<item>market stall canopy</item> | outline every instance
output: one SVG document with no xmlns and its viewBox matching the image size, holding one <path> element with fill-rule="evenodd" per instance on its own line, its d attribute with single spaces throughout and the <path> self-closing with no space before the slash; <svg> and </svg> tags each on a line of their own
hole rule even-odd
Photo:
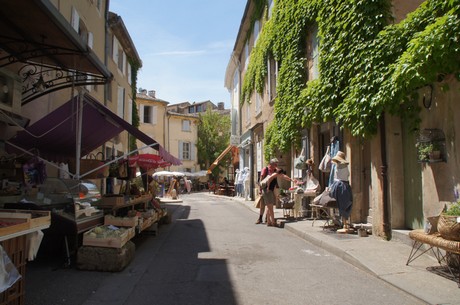
<svg viewBox="0 0 460 305">
<path fill-rule="evenodd" d="M 164 160 L 163 159 L 160 155 L 150 154 L 140 154 L 138 155 L 134 155 L 129 157 L 129 166 L 132 167 L 139 167 L 147 170 L 151 169 L 155 169 L 161 167 L 167 167 L 171 165 L 172 164 Z"/>
<path fill-rule="evenodd" d="M 173 171 L 174 172 L 168 171 L 158 171 L 160 172 L 156 172 L 151 176 L 156 177 L 166 177 L 181 176 L 185 176 L 185 174 L 181 172 L 177 172 Z"/>
<path fill-rule="evenodd" d="M 23 130 L 18 132 L 17 135 L 6 142 L 6 148 L 9 153 L 21 153 L 25 150 L 36 153 L 41 157 L 51 161 L 66 162 L 76 156 L 77 143 L 76 138 L 77 132 L 76 128 L 78 95 L 63 105 L 28 127 Z M 180 165 L 181 161 L 173 156 L 168 152 L 157 142 L 127 122 L 100 103 L 88 94 L 83 95 L 81 142 L 81 156 L 87 155 L 123 131 L 127 131 L 133 136 L 147 145 L 158 151 L 161 158 L 172 165 Z"/>
<path fill-rule="evenodd" d="M 0 48 L 4 51 L 0 57 L 0 68 L 7 67 L 21 79 L 22 85 L 22 105 L 26 104 L 36 98 L 51 92 L 76 85 L 105 84 L 112 78 L 112 74 L 91 49 L 85 37 L 81 37 L 78 33 L 57 9 L 50 0 L 22 0 L 18 1 L 2 1 L 0 13 Z M 40 90 L 36 90 L 38 84 L 41 79 Z"/>
<path fill-rule="evenodd" d="M 232 157 L 234 153 L 237 154 L 237 147 L 233 146 L 234 145 L 229 145 L 216 159 L 211 165 L 208 169 L 207 172 L 209 174 L 229 152 L 232 152 Z M 234 151 L 235 149 L 235 153 Z M 233 160 L 232 161 L 233 163 Z"/>
</svg>

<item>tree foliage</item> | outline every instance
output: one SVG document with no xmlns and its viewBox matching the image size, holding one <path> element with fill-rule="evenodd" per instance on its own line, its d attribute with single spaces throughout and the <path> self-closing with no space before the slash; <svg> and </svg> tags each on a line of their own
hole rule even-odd
<svg viewBox="0 0 460 305">
<path fill-rule="evenodd" d="M 231 125 L 230 116 L 221 114 L 208 108 L 205 113 L 199 113 L 200 121 L 198 127 L 198 139 L 197 143 L 198 161 L 202 169 L 208 169 L 210 165 L 221 153 L 221 152 L 227 148 L 229 144 Z"/>
</svg>

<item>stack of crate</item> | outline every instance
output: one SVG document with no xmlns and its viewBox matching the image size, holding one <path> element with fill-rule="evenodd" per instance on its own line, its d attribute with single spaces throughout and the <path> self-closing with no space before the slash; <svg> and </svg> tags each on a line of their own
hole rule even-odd
<svg viewBox="0 0 460 305">
<path fill-rule="evenodd" d="M 27 258 L 26 249 L 26 235 L 22 235 L 17 237 L 5 240 L 0 242 L 3 248 L 6 252 L 14 265 L 17 269 L 21 276 L 21 278 L 11 287 L 5 291 L 0 294 L 0 305 L 23 305 L 24 303 L 25 290 L 24 287 L 25 283 L 24 281 L 25 277 L 26 265 L 26 256 Z"/>
</svg>

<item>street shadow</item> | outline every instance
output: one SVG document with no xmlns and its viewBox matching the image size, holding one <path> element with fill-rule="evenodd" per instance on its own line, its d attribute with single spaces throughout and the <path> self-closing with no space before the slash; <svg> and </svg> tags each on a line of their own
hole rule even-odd
<svg viewBox="0 0 460 305">
<path fill-rule="evenodd" d="M 130 297 L 128 304 L 150 304 L 141 296 L 149 295 L 150 300 L 155 300 L 155 304 L 226 304 L 233 305 L 237 304 L 230 276 L 226 259 L 215 258 L 211 251 L 204 223 L 198 219 L 188 219 L 190 208 L 186 207 L 174 220 L 174 230 L 170 231 L 155 255 L 154 261 L 148 265 L 142 280 L 137 283 Z M 136 243 L 137 251 L 150 252 L 148 243 L 144 241 L 140 243 Z M 160 235 L 162 234 L 160 227 Z"/>
</svg>

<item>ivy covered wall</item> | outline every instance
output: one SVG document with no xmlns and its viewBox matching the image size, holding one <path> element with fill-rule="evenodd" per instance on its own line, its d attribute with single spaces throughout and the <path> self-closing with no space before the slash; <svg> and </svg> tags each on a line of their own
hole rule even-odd
<svg viewBox="0 0 460 305">
<path fill-rule="evenodd" d="M 392 24 L 391 0 L 277 0 L 271 18 L 267 20 L 267 10 L 256 10 L 253 20 L 263 17 L 265 21 L 256 46 L 252 50 L 250 62 L 242 86 L 242 103 L 248 102 L 254 90 L 262 94 L 267 73 L 267 59 L 271 56 L 280 63 L 275 110 L 276 114 L 265 135 L 265 155 L 269 156 L 276 148 L 286 152 L 292 143 L 298 143 L 301 130 L 315 122 L 323 122 L 334 120 L 358 137 L 370 137 L 377 132 L 379 119 L 384 111 L 399 116 L 416 128 L 420 122 L 416 96 L 417 89 L 442 79 L 446 74 L 454 74 L 460 81 L 460 0 L 428 0 L 399 24 Z M 319 60 L 320 78 L 308 81 L 306 67 L 306 35 L 316 25 L 319 30 Z"/>
</svg>

